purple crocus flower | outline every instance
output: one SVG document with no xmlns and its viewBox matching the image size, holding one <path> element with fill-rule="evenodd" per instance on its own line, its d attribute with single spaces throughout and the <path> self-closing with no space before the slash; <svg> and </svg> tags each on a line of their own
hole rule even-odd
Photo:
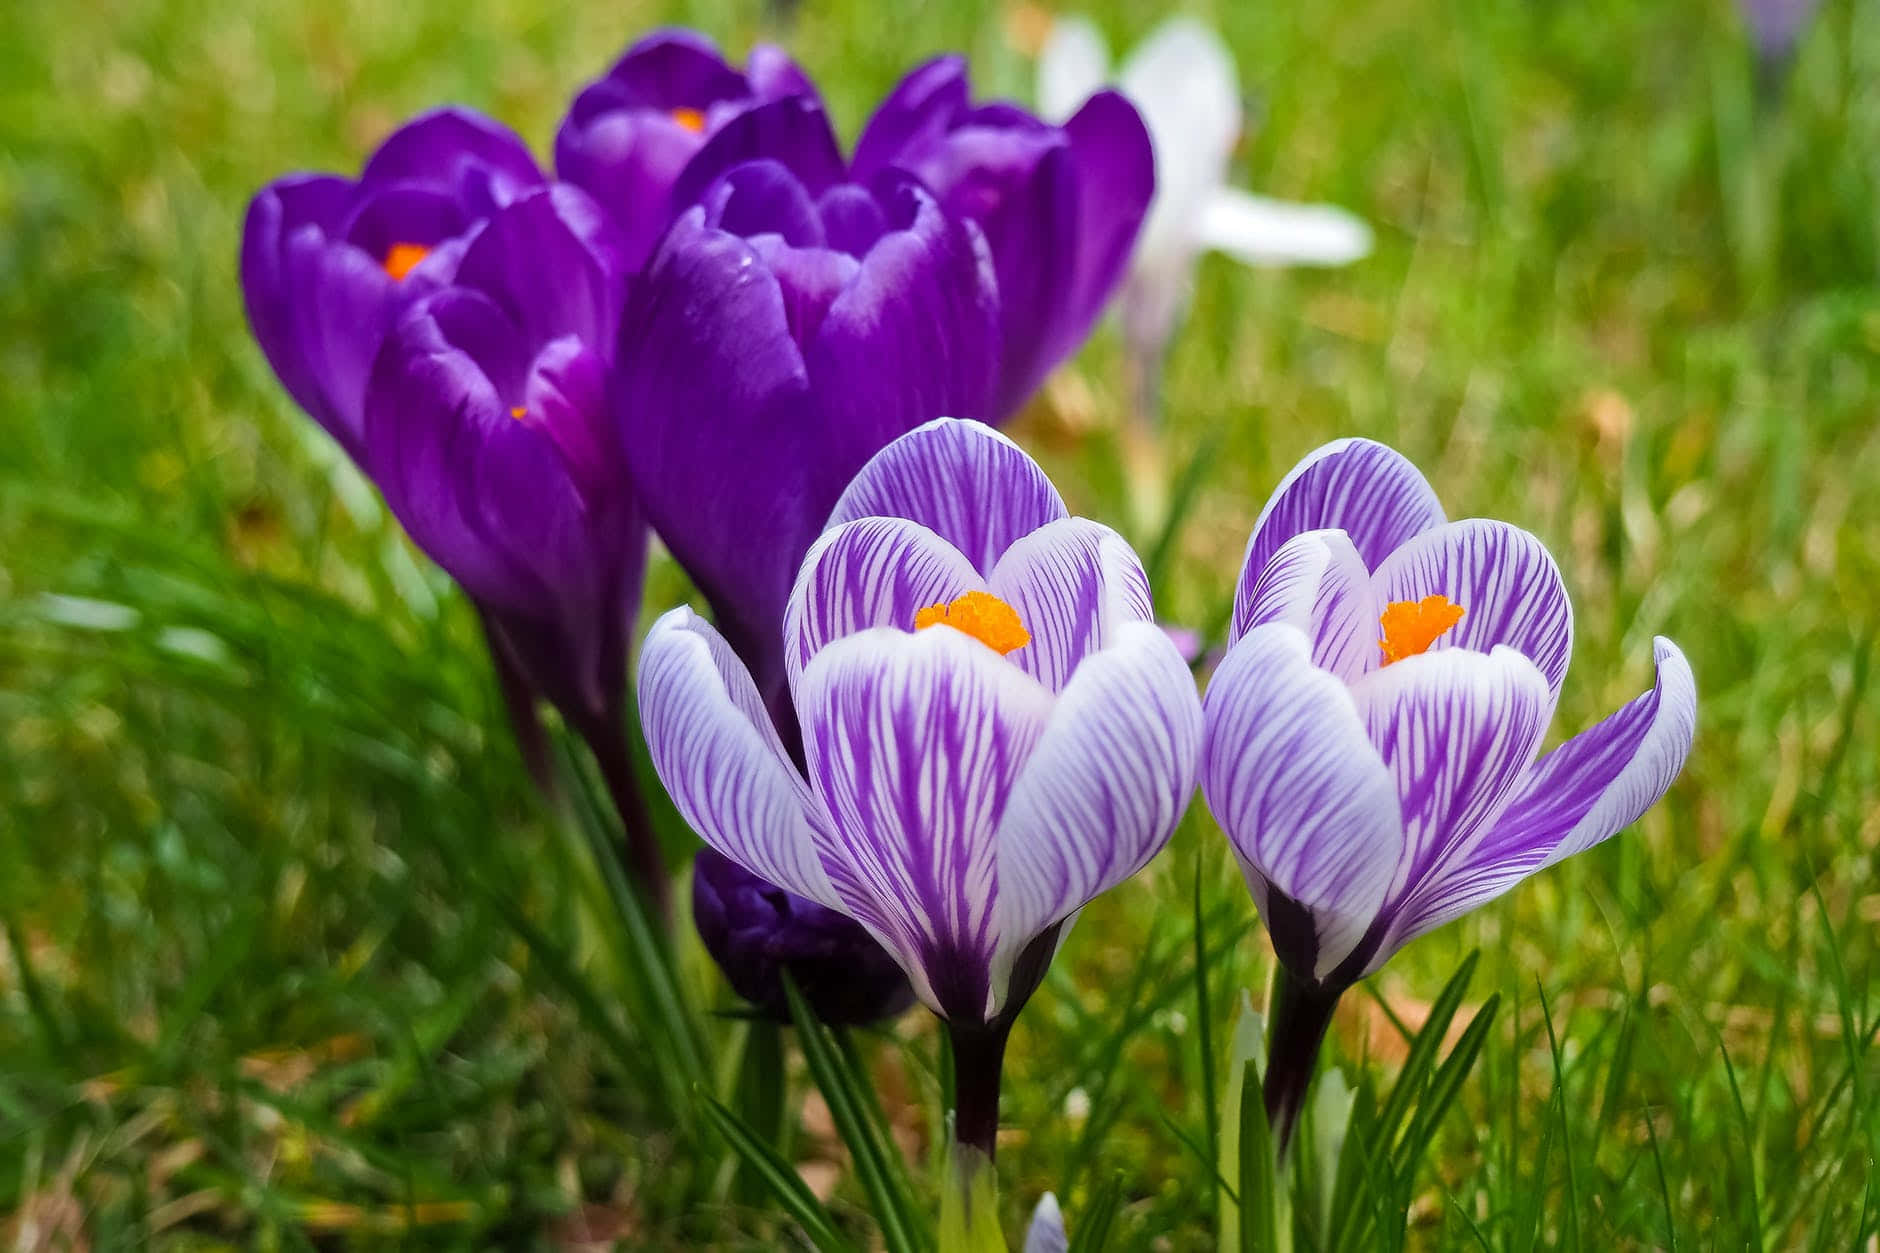
<svg viewBox="0 0 1880 1253">
<path fill-rule="evenodd" d="M 728 122 L 758 104 L 797 95 L 816 97 L 814 87 L 783 50 L 763 44 L 753 48 L 744 71 L 730 66 L 709 39 L 691 30 L 675 29 L 654 32 L 632 45 L 608 72 L 580 91 L 557 135 L 554 155 L 559 176 L 589 191 L 621 227 L 625 264 L 639 269 L 675 215 L 688 205 L 671 197 L 673 185 L 688 162 Z"/>
<path fill-rule="evenodd" d="M 889 171 L 867 187 L 849 182 L 817 105 L 794 98 L 748 113 L 712 141 L 735 140 L 755 118 L 769 148 L 792 157 L 734 163 L 673 226 L 630 297 L 623 321 L 614 413 L 636 489 L 656 530 L 711 603 L 720 630 L 752 670 L 781 727 L 791 728 L 782 658 L 782 615 L 798 565 L 846 485 L 875 451 L 940 413 L 989 416 L 998 360 L 998 311 L 994 280 L 979 238 L 912 179 Z"/>
<path fill-rule="evenodd" d="M 637 614 L 647 531 L 607 424 L 605 396 L 625 276 L 614 227 L 587 195 L 568 184 L 541 187 L 496 210 L 461 250 L 450 281 L 419 300 L 386 339 L 364 393 L 364 466 L 413 540 L 459 582 L 482 609 L 495 640 L 593 748 L 626 822 L 642 882 L 657 897 L 663 894 L 665 873 L 634 787 L 622 715 L 628 633 Z"/>
<path fill-rule="evenodd" d="M 1000 293 L 1003 349 L 995 413 L 1007 415 L 1024 404 L 1052 368 L 1081 345 L 1119 283 L 1155 190 L 1155 165 L 1147 129 L 1135 108 L 1117 91 L 1099 90 L 1059 127 L 1009 102 L 972 103 L 965 59 L 954 54 L 934 59 L 910 73 L 879 107 L 860 136 L 853 165 L 854 177 L 865 180 L 884 168 L 910 171 L 932 189 L 948 212 L 974 221 L 984 233 L 992 253 Z"/>
<path fill-rule="evenodd" d="M 1682 767 L 1693 740 L 1697 696 L 1689 665 L 1669 639 L 1656 640 L 1657 685 L 1613 715 L 1536 759 L 1565 677 L 1572 638 L 1572 612 L 1559 571 L 1539 539 L 1495 520 L 1448 522 L 1428 483 L 1402 455 L 1368 440 L 1340 440 L 1312 453 L 1288 476 L 1262 513 L 1248 544 L 1227 654 L 1207 689 L 1202 784 L 1208 804 L 1231 840 L 1281 960 L 1266 1097 L 1283 1142 L 1304 1096 L 1321 1038 L 1338 997 L 1410 940 L 1500 895 L 1528 876 L 1621 830 L 1659 799 Z"/>
<path fill-rule="evenodd" d="M 831 1025 L 861 1025 L 897 1016 L 912 1005 L 915 997 L 903 971 L 861 925 L 848 916 L 771 884 L 708 846 L 697 853 L 693 878 L 694 918 L 700 937 L 736 992 L 767 1016 L 786 1023 L 790 1017 L 782 976 L 787 971 L 819 1019 Z"/>
<path fill-rule="evenodd" d="M 1740 0 L 1738 5 L 1759 57 L 1765 65 L 1780 65 L 1792 55 L 1805 29 L 1819 6 L 1819 0 Z"/>
<path fill-rule="evenodd" d="M 362 460 L 363 392 L 382 339 L 411 302 L 450 280 L 472 235 L 494 211 L 544 182 L 524 144 L 508 130 L 468 110 L 448 108 L 420 115 L 394 132 L 371 157 L 356 180 L 328 174 L 295 174 L 268 184 L 249 205 L 239 261 L 250 326 L 274 370 L 295 401 L 357 461 Z"/>
<path fill-rule="evenodd" d="M 712 846 L 761 877 L 859 921 L 905 969 L 920 999 L 945 1020 L 955 1049 L 958 1142 L 990 1155 L 996 1130 L 998 1074 L 1010 1023 L 1041 980 L 1067 925 L 1084 903 L 1138 871 L 1166 842 L 1192 791 L 1202 720 L 1191 677 L 1173 645 L 1152 619 L 1146 578 L 1134 553 L 1111 529 L 1071 516 L 1042 472 L 1014 444 L 977 423 L 940 419 L 903 436 L 870 461 L 843 495 L 789 595 L 781 644 L 805 750 L 800 768 L 785 749 L 750 672 L 717 632 L 684 607 L 662 616 L 643 645 L 638 685 L 651 758 L 681 812 Z"/>
</svg>

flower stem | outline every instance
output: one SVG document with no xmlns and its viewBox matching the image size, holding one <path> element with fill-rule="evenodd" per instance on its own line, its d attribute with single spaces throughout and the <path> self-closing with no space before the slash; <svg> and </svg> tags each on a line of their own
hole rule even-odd
<svg viewBox="0 0 1880 1253">
<path fill-rule="evenodd" d="M 647 806 L 641 794 L 628 743 L 616 720 L 604 719 L 580 730 L 593 754 L 627 837 L 623 861 L 635 885 L 642 891 L 661 928 L 670 920 L 669 885 L 663 854 Z"/>
<path fill-rule="evenodd" d="M 551 807 L 558 807 L 561 801 L 560 783 L 538 709 L 538 694 L 493 619 L 479 604 L 477 608 L 502 700 L 524 766 L 536 788 Z"/>
<path fill-rule="evenodd" d="M 1308 984 L 1282 965 L 1277 968 L 1269 1008 L 1270 1019 L 1269 1054 L 1263 1089 L 1268 1118 L 1280 1160 L 1284 1158 L 1313 1078 L 1318 1054 L 1343 988 L 1327 989 Z"/>
<path fill-rule="evenodd" d="M 949 1021 L 947 1027 L 952 1049 L 954 1076 L 954 1133 L 957 1144 L 982 1152 L 989 1163 L 995 1157 L 1002 1065 L 1011 1026 L 1010 1020 L 988 1024 L 965 1024 Z"/>
</svg>

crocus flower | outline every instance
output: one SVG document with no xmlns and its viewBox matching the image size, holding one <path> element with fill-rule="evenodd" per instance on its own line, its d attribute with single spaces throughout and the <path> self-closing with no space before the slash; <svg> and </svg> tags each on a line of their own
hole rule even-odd
<svg viewBox="0 0 1880 1253">
<path fill-rule="evenodd" d="M 697 854 L 693 877 L 693 915 L 701 939 L 735 991 L 764 1014 L 786 1023 L 790 1017 L 782 976 L 787 971 L 818 1018 L 831 1025 L 861 1025 L 894 1017 L 913 1005 L 913 991 L 901 969 L 861 925 L 846 915 L 767 882 L 708 846 Z"/>
<path fill-rule="evenodd" d="M 1028 1225 L 1022 1253 L 1068 1253 L 1069 1241 L 1060 1206 L 1054 1194 L 1046 1191 L 1038 1202 Z"/>
<path fill-rule="evenodd" d="M 1819 0 L 1739 0 L 1739 7 L 1761 63 L 1769 67 L 1778 67 L 1787 61 L 1794 51 L 1804 30 L 1819 6 Z"/>
<path fill-rule="evenodd" d="M 943 413 L 990 416 L 998 361 L 998 295 L 980 240 L 913 179 L 890 170 L 866 187 L 848 181 L 820 108 L 792 98 L 747 114 L 713 141 L 735 140 L 753 120 L 772 150 L 789 158 L 737 162 L 700 192 L 701 201 L 675 223 L 631 295 L 623 319 L 614 413 L 635 486 L 654 527 L 713 607 L 717 623 L 788 730 L 782 643 L 783 612 L 798 566 L 846 485 L 870 457 L 897 436 Z"/>
<path fill-rule="evenodd" d="M 362 460 L 364 389 L 383 337 L 412 302 L 450 280 L 471 238 L 492 213 L 544 181 L 522 142 L 506 129 L 467 110 L 449 108 L 421 115 L 394 132 L 371 157 L 356 180 L 328 174 L 294 174 L 267 185 L 248 206 L 241 251 L 241 279 L 251 327 L 270 364 L 296 402 L 357 461 Z"/>
<path fill-rule="evenodd" d="M 418 301 L 385 341 L 364 394 L 364 464 L 413 540 L 468 591 L 529 680 L 592 746 L 621 808 L 645 885 L 658 896 L 665 876 L 633 786 L 622 720 L 627 640 L 638 606 L 647 532 L 608 425 L 604 399 L 625 275 L 613 227 L 588 196 L 568 184 L 539 188 L 498 209 L 462 250 L 449 282 Z"/>
<path fill-rule="evenodd" d="M 1232 56 L 1215 32 L 1192 18 L 1178 17 L 1164 22 L 1125 60 L 1116 78 L 1122 92 L 1141 112 L 1153 142 L 1156 191 L 1120 302 L 1124 336 L 1144 389 L 1143 406 L 1147 412 L 1163 352 L 1186 301 L 1190 271 L 1197 253 L 1214 248 L 1252 265 L 1342 265 L 1368 254 L 1372 243 L 1368 226 L 1344 210 L 1324 205 L 1295 205 L 1260 197 L 1226 184 L 1229 161 L 1242 129 L 1242 105 Z M 1038 65 L 1038 105 L 1047 118 L 1063 117 L 1110 76 L 1109 52 L 1102 35 L 1087 18 L 1069 17 L 1055 21 Z"/>
<path fill-rule="evenodd" d="M 621 227 L 624 263 L 637 270 L 674 217 L 688 205 L 674 202 L 671 192 L 681 170 L 722 126 L 756 105 L 794 95 L 815 97 L 814 87 L 782 49 L 767 45 L 754 46 L 743 71 L 728 65 L 710 39 L 686 29 L 656 31 L 632 45 L 607 73 L 584 88 L 577 96 L 555 139 L 557 174 L 589 191 Z"/>
<path fill-rule="evenodd" d="M 684 607 L 662 616 L 643 645 L 639 679 L 640 707 L 653 762 L 680 811 L 709 844 L 757 875 L 859 921 L 904 968 L 921 1000 L 945 1021 L 955 1049 L 958 1143 L 990 1156 L 997 1122 L 998 1071 L 1011 1022 L 1042 978 L 1067 924 L 1086 902 L 1139 870 L 1166 842 L 1192 790 L 1200 733 L 1200 708 L 1185 664 L 1151 616 L 1147 583 L 1135 554 L 1111 529 L 1070 516 L 1044 474 L 1014 445 L 981 424 L 939 419 L 890 444 L 855 477 L 805 561 L 788 600 L 782 648 L 804 749 L 802 768 L 785 749 L 750 672 L 713 629 Z"/>
<path fill-rule="evenodd" d="M 964 57 L 938 57 L 910 73 L 877 109 L 858 141 L 852 172 L 863 181 L 888 168 L 907 170 L 932 189 L 948 212 L 975 221 L 988 241 L 997 275 L 1001 309 L 1002 365 L 994 412 L 1009 415 L 1026 401 L 1053 367 L 1081 345 L 1119 283 L 1156 185 L 1148 131 L 1134 108 L 1115 91 L 1099 90 L 1080 96 L 1060 127 L 1007 102 L 973 103 Z"/>
<path fill-rule="evenodd" d="M 1207 690 L 1202 785 L 1208 804 L 1231 840 L 1281 961 L 1266 1094 L 1283 1141 L 1299 1108 L 1331 1009 L 1344 991 L 1412 939 L 1508 891 L 1530 874 L 1616 834 L 1658 800 L 1678 773 L 1693 741 L 1696 698 L 1692 672 L 1674 643 L 1655 641 L 1656 686 L 1611 716 L 1536 759 L 1566 675 L 1572 639 L 1572 610 L 1558 569 L 1538 538 L 1505 522 L 1447 520 L 1428 483 L 1402 455 L 1368 440 L 1341 440 L 1310 454 L 1283 482 L 1253 530 L 1239 584 L 1229 649 Z"/>
</svg>

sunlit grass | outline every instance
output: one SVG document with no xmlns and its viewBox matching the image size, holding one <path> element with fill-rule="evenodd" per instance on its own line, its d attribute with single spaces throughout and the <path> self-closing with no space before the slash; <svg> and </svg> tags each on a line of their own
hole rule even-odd
<svg viewBox="0 0 1880 1253">
<path fill-rule="evenodd" d="M 402 114 L 450 98 L 502 115 L 545 154 L 559 108 L 626 40 L 662 19 L 699 24 L 735 50 L 774 28 L 756 3 L 540 6 L 512 0 L 244 8 L 213 0 L 14 1 L 0 45 L 0 911 L 0 1233 L 53 1232 L 100 1247 L 506 1246 L 615 1237 L 630 1247 L 776 1247 L 776 1211 L 644 1070 L 660 1036 L 627 993 L 633 961 L 585 848 L 533 800 L 504 731 L 473 617 L 278 388 L 243 328 L 233 258 L 246 196 L 288 167 L 350 168 Z M 1343 433 L 1390 440 L 1424 466 L 1452 513 L 1503 517 L 1538 532 L 1558 556 L 1577 604 L 1577 643 L 1557 726 L 1575 732 L 1648 685 L 1653 633 L 1681 642 L 1701 685 L 1700 740 L 1683 779 L 1635 829 L 1411 948 L 1342 1010 L 1333 1052 L 1388 1077 L 1404 1055 L 1388 1010 L 1413 1027 L 1466 952 L 1483 950 L 1470 997 L 1503 997 L 1492 1036 L 1409 1206 L 1412 1246 L 1856 1248 L 1880 1222 L 1880 1067 L 1873 1050 L 1880 901 L 1880 709 L 1871 675 L 1880 613 L 1879 11 L 1830 4 L 1780 94 L 1760 86 L 1728 5 L 1364 3 L 1215 7 L 1255 103 L 1240 178 L 1271 195 L 1345 203 L 1377 226 L 1377 255 L 1345 272 L 1256 274 L 1210 259 L 1170 365 L 1161 471 L 1195 475 L 1156 589 L 1165 617 L 1217 630 L 1259 504 L 1299 454 Z M 1192 918 L 1203 912 L 1216 1067 L 1243 987 L 1263 999 L 1270 964 L 1231 857 L 1200 806 L 1153 870 L 1088 909 L 1014 1036 L 1001 1163 L 1010 1232 L 1040 1190 L 1058 1189 L 1072 1223 L 1106 1179 L 1125 1180 L 1112 1248 L 1208 1248 L 1213 1211 L 1204 1102 Z M 805 0 L 785 41 L 820 78 L 845 133 L 913 60 L 963 47 L 988 91 L 1024 92 L 1030 14 L 990 6 Z M 1124 492 L 1139 468 L 1120 432 L 1121 360 L 1106 330 L 1017 427 L 1081 512 L 1117 523 L 1149 553 L 1164 536 Z M 873 1055 L 889 1121 L 922 1175 L 940 1110 L 934 1031 L 914 1014 Z M 792 1101 L 789 1154 L 862 1233 L 863 1196 L 815 1102 Z M 712 1018 L 714 1085 L 728 1095 L 745 1028 Z M 703 1008 L 732 1002 L 693 946 L 680 971 Z M 1094 6 L 1121 45 L 1152 21 L 1114 0 Z M 650 579 L 650 611 L 686 595 L 665 564 Z"/>
</svg>

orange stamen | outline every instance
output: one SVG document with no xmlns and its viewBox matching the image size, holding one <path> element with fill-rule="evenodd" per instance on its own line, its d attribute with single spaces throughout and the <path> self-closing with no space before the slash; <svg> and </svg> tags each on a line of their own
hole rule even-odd
<svg viewBox="0 0 1880 1253">
<path fill-rule="evenodd" d="M 982 591 L 970 591 L 948 603 L 939 603 L 919 609 L 914 624 L 916 631 L 942 625 L 954 628 L 978 640 L 1003 655 L 1025 646 L 1031 638 L 1013 607 L 996 597 Z"/>
<path fill-rule="evenodd" d="M 430 254 L 431 248 L 425 245 L 406 242 L 396 242 L 389 247 L 382 264 L 386 273 L 395 280 L 401 281 Z"/>
<path fill-rule="evenodd" d="M 1437 639 L 1461 620 L 1466 611 L 1439 593 L 1415 601 L 1389 602 L 1380 620 L 1384 635 L 1379 642 L 1382 653 L 1382 664 L 1387 665 L 1427 651 Z"/>
<path fill-rule="evenodd" d="M 696 134 L 704 132 L 706 124 L 706 116 L 704 112 L 695 108 L 681 106 L 671 110 L 669 116 L 683 128 Z"/>
<path fill-rule="evenodd" d="M 519 406 L 510 408 L 510 416 L 516 420 L 521 420 L 525 418 L 527 414 L 526 408 Z"/>
</svg>

